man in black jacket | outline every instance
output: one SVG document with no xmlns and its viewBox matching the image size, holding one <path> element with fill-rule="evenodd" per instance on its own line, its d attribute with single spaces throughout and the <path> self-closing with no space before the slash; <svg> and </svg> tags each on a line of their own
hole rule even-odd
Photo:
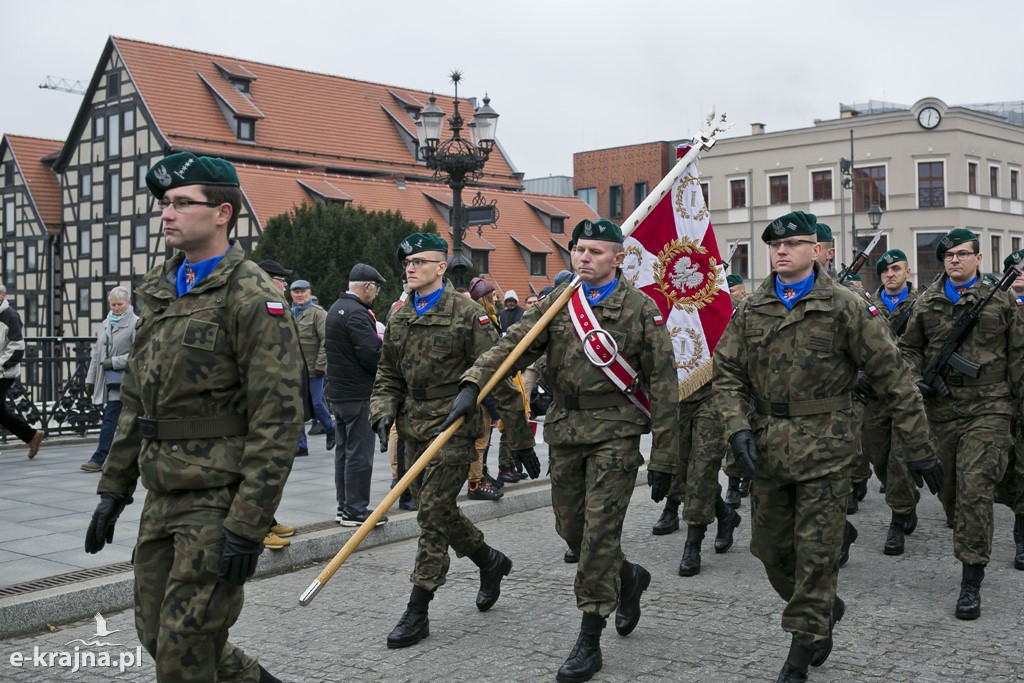
<svg viewBox="0 0 1024 683">
<path fill-rule="evenodd" d="M 325 335 L 328 380 L 326 395 L 335 417 L 337 435 L 335 453 L 335 480 L 338 506 L 336 520 L 343 526 L 358 526 L 367 518 L 373 460 L 374 434 L 369 421 L 369 402 L 383 343 L 377 335 L 376 320 L 369 307 L 379 293 L 385 280 L 375 268 L 359 262 L 350 271 L 348 288 L 332 306 L 327 316 Z M 386 523 L 388 517 L 382 517 L 378 524 Z"/>
</svg>

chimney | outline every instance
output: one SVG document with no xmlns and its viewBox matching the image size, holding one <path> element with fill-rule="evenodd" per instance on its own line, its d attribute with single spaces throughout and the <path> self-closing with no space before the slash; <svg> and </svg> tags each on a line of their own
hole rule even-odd
<svg viewBox="0 0 1024 683">
<path fill-rule="evenodd" d="M 751 135 L 763 135 L 765 132 L 765 123 L 751 123 Z"/>
</svg>

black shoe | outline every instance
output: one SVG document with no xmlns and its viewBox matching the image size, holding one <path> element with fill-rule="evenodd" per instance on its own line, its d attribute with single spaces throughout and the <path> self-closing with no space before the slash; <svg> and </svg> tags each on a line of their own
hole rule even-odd
<svg viewBox="0 0 1024 683">
<path fill-rule="evenodd" d="M 728 481 L 728 485 L 724 499 L 726 504 L 735 509 L 741 506 L 741 494 L 740 490 L 741 482 L 741 478 L 729 477 Z"/>
<path fill-rule="evenodd" d="M 963 564 L 961 591 L 956 604 L 955 616 L 959 619 L 966 620 L 974 620 L 980 616 L 981 610 L 980 588 L 984 575 L 985 566 L 980 564 L 974 565 Z"/>
<path fill-rule="evenodd" d="M 706 525 L 688 527 L 687 539 L 684 545 L 683 555 L 678 568 L 679 575 L 685 577 L 694 576 L 700 573 L 701 565 L 701 544 L 706 531 Z"/>
<path fill-rule="evenodd" d="M 916 508 L 914 508 L 909 515 L 906 515 L 904 521 L 904 533 L 907 535 L 911 535 L 916 529 L 918 522 L 918 516 L 916 512 Z"/>
<path fill-rule="evenodd" d="M 417 586 L 414 586 L 407 608 L 396 626 L 387 637 L 387 648 L 392 649 L 403 648 L 416 644 L 429 635 L 428 605 L 434 594 Z"/>
<path fill-rule="evenodd" d="M 329 451 L 334 451 L 336 447 L 336 431 L 332 430 L 333 431 L 328 432 L 326 438 L 326 449 Z"/>
<path fill-rule="evenodd" d="M 728 551 L 732 546 L 734 541 L 733 536 L 734 531 L 739 525 L 741 521 L 741 517 L 738 512 L 732 509 L 720 498 L 716 502 L 716 515 L 718 518 L 718 524 L 717 531 L 714 543 L 715 552 L 720 554 Z"/>
<path fill-rule="evenodd" d="M 830 627 L 829 636 L 823 647 L 813 652 L 810 665 L 814 667 L 819 667 L 825 663 L 829 656 L 833 648 L 833 631 L 835 626 L 842 618 L 845 612 L 845 604 L 837 595 L 833 605 L 830 621 Z"/>
<path fill-rule="evenodd" d="M 854 483 L 853 490 L 857 497 L 858 501 L 863 501 L 867 495 L 868 487 L 866 479 L 865 481 L 859 482 Z"/>
<path fill-rule="evenodd" d="M 634 630 L 638 623 L 641 615 L 640 599 L 643 592 L 649 587 L 651 576 L 648 570 L 641 566 L 624 560 L 620 569 L 620 580 L 621 584 L 619 605 L 615 617 L 615 626 L 617 633 L 621 636 L 627 636 Z"/>
<path fill-rule="evenodd" d="M 308 432 L 309 435 L 318 435 L 324 433 L 324 429 L 319 420 L 314 420 L 312 425 Z"/>
<path fill-rule="evenodd" d="M 482 472 L 483 478 L 487 480 L 491 485 L 493 487 L 499 489 L 503 488 L 504 483 L 493 477 L 489 474 L 488 469 L 485 464 L 482 468 Z"/>
<path fill-rule="evenodd" d="M 579 562 L 579 557 L 571 548 L 567 548 L 564 554 L 563 559 L 565 563 L 575 564 Z"/>
<path fill-rule="evenodd" d="M 487 611 L 495 604 L 499 597 L 501 580 L 510 573 L 513 565 L 512 561 L 501 552 L 483 544 L 480 548 L 468 557 L 480 568 L 480 586 L 476 600 L 476 605 L 479 611 Z"/>
<path fill-rule="evenodd" d="M 885 555 L 894 556 L 903 555 L 905 548 L 905 527 L 903 523 L 896 520 L 897 515 L 893 514 L 893 520 L 890 524 L 883 550 Z"/>
<path fill-rule="evenodd" d="M 741 498 L 745 498 L 749 496 L 751 484 L 751 480 L 746 478 L 741 478 L 739 489 L 740 494 Z"/>
<path fill-rule="evenodd" d="M 406 500 L 402 500 L 401 497 L 399 503 L 399 508 L 402 510 L 413 511 L 417 511 L 417 506 L 415 502 L 410 498 Z"/>
<path fill-rule="evenodd" d="M 846 513 L 848 515 L 852 515 L 857 513 L 859 508 L 858 499 L 855 492 L 851 491 L 847 498 Z"/>
<path fill-rule="evenodd" d="M 776 683 L 797 683 L 807 680 L 807 673 L 808 667 L 812 660 L 813 652 L 807 648 L 800 646 L 794 641 L 791 645 L 790 650 L 785 663 L 781 670 Z"/>
<path fill-rule="evenodd" d="M 261 665 L 258 664 L 259 672 L 259 676 L 258 683 L 283 683 L 282 681 L 271 674 Z"/>
<path fill-rule="evenodd" d="M 503 492 L 499 489 L 492 487 L 486 479 L 481 478 L 481 480 L 474 482 L 470 482 L 468 485 L 467 497 L 471 500 L 497 500 L 503 497 Z"/>
<path fill-rule="evenodd" d="M 577 640 L 564 664 L 559 669 L 555 680 L 561 683 L 580 683 L 591 680 L 594 674 L 601 670 L 603 664 L 600 643 L 601 632 L 605 624 L 605 619 L 596 614 L 584 613 L 582 619 L 581 629 Z"/>
<path fill-rule="evenodd" d="M 335 520 L 342 526 L 347 527 L 357 527 L 362 525 L 370 515 L 369 511 L 360 515 L 352 515 L 339 510 Z M 387 516 L 382 515 L 374 526 L 377 527 L 381 526 L 389 521 Z"/>
<path fill-rule="evenodd" d="M 855 542 L 859 534 L 856 528 L 848 521 L 845 522 L 844 534 L 841 547 L 839 566 L 842 567 L 849 561 L 850 546 Z"/>
<path fill-rule="evenodd" d="M 519 479 L 518 475 L 512 470 L 510 468 L 500 467 L 499 472 L 498 481 L 505 483 L 517 483 Z"/>
<path fill-rule="evenodd" d="M 679 503 L 669 500 L 667 500 L 663 511 L 659 519 L 653 527 L 652 532 L 655 535 L 667 535 L 679 530 L 679 517 L 678 513 Z"/>
<path fill-rule="evenodd" d="M 1014 567 L 1019 570 L 1024 570 L 1024 515 L 1017 515 L 1015 519 L 1014 534 L 1015 550 Z"/>
<path fill-rule="evenodd" d="M 304 457 L 309 455 L 309 453 L 308 448 L 297 448 L 295 455 L 295 457 Z"/>
</svg>

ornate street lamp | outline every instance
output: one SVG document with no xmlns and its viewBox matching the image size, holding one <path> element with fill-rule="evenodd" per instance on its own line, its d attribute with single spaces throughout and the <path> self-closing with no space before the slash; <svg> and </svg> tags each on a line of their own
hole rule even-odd
<svg viewBox="0 0 1024 683">
<path fill-rule="evenodd" d="M 444 113 L 437 105 L 435 96 L 431 95 L 427 106 L 423 108 L 415 122 L 421 155 L 427 166 L 435 171 L 435 178 L 444 177 L 453 194 L 450 218 L 454 244 L 449 263 L 449 275 L 455 287 L 467 287 L 466 272 L 473 262 L 464 255 L 462 242 L 469 223 L 462 199 L 462 191 L 468 181 L 482 178 L 484 165 L 493 151 L 498 114 L 489 104 L 489 98 L 485 95 L 482 106 L 477 108 L 471 121 L 465 127 L 469 129 L 470 141 L 460 137 L 465 122 L 459 111 L 458 86 L 463 74 L 456 69 L 449 76 L 455 87 L 454 110 L 448 122 L 452 137 L 442 142 L 440 138 Z M 493 224 L 497 218 L 497 209 L 478 193 L 472 209 L 474 213 L 472 223 L 476 225 Z"/>
<path fill-rule="evenodd" d="M 873 229 L 877 231 L 881 221 L 883 211 L 877 202 L 874 202 L 868 211 L 868 215 L 870 223 Z"/>
</svg>

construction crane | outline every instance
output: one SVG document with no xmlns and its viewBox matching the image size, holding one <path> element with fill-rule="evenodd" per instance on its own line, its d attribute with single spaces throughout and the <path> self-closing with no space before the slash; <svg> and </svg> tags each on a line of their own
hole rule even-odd
<svg viewBox="0 0 1024 683">
<path fill-rule="evenodd" d="M 86 91 L 86 85 L 81 81 L 55 77 L 51 76 L 47 76 L 45 80 L 38 87 L 42 89 L 48 89 L 80 95 L 84 95 Z"/>
</svg>

